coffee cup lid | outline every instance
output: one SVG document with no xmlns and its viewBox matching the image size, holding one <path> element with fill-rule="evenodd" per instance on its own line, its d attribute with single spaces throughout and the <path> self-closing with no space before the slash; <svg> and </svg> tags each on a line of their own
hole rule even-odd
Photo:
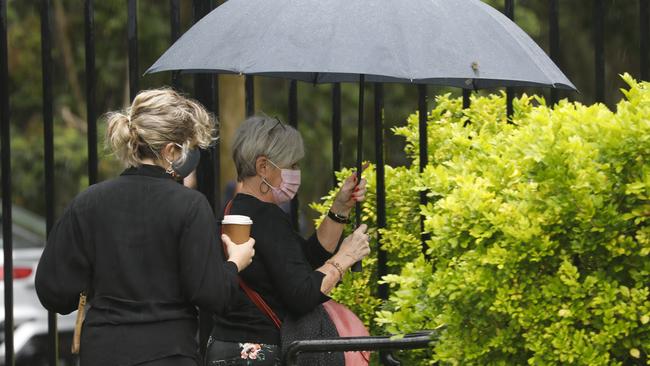
<svg viewBox="0 0 650 366">
<path fill-rule="evenodd" d="M 222 221 L 222 224 L 227 224 L 246 225 L 252 225 L 253 221 L 247 216 L 241 215 L 226 215 Z"/>
</svg>

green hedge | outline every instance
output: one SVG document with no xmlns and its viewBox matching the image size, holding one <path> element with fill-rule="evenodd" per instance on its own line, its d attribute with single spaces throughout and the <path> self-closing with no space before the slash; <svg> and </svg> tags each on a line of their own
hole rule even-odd
<svg viewBox="0 0 650 366">
<path fill-rule="evenodd" d="M 650 83 L 638 83 L 625 74 L 629 87 L 614 113 L 603 105 L 586 106 L 563 101 L 551 109 L 541 98 L 524 96 L 516 100 L 512 125 L 505 122 L 505 96 L 474 97 L 470 109 L 463 110 L 461 100 L 446 95 L 438 97 L 428 119 L 429 164 L 423 175 L 418 173 L 417 115 L 410 116 L 406 125 L 394 131 L 406 139 L 407 151 L 413 162 L 411 167 L 386 168 L 388 226 L 383 232 L 382 247 L 389 252 L 391 274 L 383 279 L 391 288 L 390 300 L 382 303 L 375 295 L 378 279 L 374 277 L 375 255 L 366 260 L 366 271 L 348 277 L 333 296 L 354 308 L 376 333 L 404 333 L 447 324 L 441 339 L 428 351 L 405 354 L 405 364 L 498 365 L 595 365 L 650 364 L 650 227 Z M 375 201 L 374 169 L 367 172 L 370 183 L 367 203 L 364 208 L 364 221 L 375 226 Z M 419 212 L 425 215 L 425 230 L 432 236 L 428 243 L 429 261 L 420 254 Z M 431 202 L 425 207 L 418 206 L 419 191 L 427 191 Z M 330 196 L 313 207 L 324 213 Z"/>
</svg>

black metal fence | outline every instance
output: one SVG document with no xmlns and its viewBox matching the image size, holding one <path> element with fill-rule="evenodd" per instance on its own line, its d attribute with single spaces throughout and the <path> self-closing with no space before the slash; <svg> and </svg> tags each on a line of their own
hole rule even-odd
<svg viewBox="0 0 650 366">
<path fill-rule="evenodd" d="M 4 336 L 6 365 L 14 365 L 13 316 L 13 272 L 12 211 L 11 158 L 8 51 L 7 30 L 7 12 L 8 0 L 0 0 L 0 140 L 2 184 L 2 213 L 4 270 Z M 44 149 L 46 220 L 48 233 L 54 222 L 54 160 L 52 50 L 51 0 L 40 0 L 42 74 Z M 83 0 L 85 43 L 85 60 L 88 145 L 88 175 L 90 184 L 98 182 L 97 123 L 96 92 L 98 71 L 95 66 L 95 42 L 94 0 Z M 375 161 L 377 165 L 377 222 L 379 229 L 386 226 L 386 201 L 384 175 L 383 120 L 384 98 L 383 86 L 378 83 L 374 87 Z M 596 101 L 605 101 L 605 0 L 582 0 L 586 8 L 593 10 L 593 39 Z M 198 179 L 199 189 L 204 193 L 216 211 L 220 204 L 220 160 L 218 148 L 202 151 Z M 127 0 L 128 14 L 127 29 L 128 41 L 129 91 L 131 100 L 138 91 L 141 72 L 138 68 L 137 0 Z M 640 65 L 639 75 L 643 80 L 648 80 L 649 4 L 650 0 L 627 1 L 625 6 L 638 6 Z M 208 74 L 198 74 L 194 76 L 194 96 L 219 118 L 218 91 L 218 77 Z M 334 171 L 341 168 L 341 85 L 335 83 L 332 87 L 332 150 Z M 553 61 L 558 62 L 560 57 L 559 0 L 548 0 L 548 51 Z M 419 84 L 418 89 L 419 130 L 420 134 L 420 170 L 427 165 L 426 139 L 428 87 Z M 49 314 L 48 359 L 50 365 L 56 365 L 58 358 L 57 322 L 55 314 Z M 171 43 L 180 36 L 180 0 L 169 0 Z M 291 80 L 288 98 L 290 124 L 298 128 L 298 83 Z M 245 115 L 252 115 L 255 109 L 253 76 L 245 76 Z M 200 19 L 215 7 L 215 0 L 192 0 L 193 21 Z M 378 276 L 387 274 L 387 256 L 378 243 Z M 506 15 L 515 21 L 516 0 L 504 0 L 503 8 Z M 205 344 L 209 321 L 201 321 L 201 345 Z M 517 90 L 508 88 L 508 115 L 512 114 L 512 99 Z M 172 73 L 171 86 L 180 87 L 180 77 L 178 73 Z M 379 285 L 378 293 L 385 300 L 389 294 L 386 285 Z M 469 105 L 470 90 L 463 90 L 464 107 Z M 371 339 L 365 346 L 378 349 L 385 340 L 373 343 Z M 297 228 L 297 200 L 293 200 L 294 224 Z M 552 89 L 549 100 L 554 104 L 558 99 L 558 92 Z M 427 196 L 423 194 L 420 201 L 426 204 Z M 209 319 L 209 314 L 201 314 L 202 319 Z M 423 234 L 423 249 L 427 237 Z M 377 242 L 382 242 L 378 233 Z"/>
</svg>

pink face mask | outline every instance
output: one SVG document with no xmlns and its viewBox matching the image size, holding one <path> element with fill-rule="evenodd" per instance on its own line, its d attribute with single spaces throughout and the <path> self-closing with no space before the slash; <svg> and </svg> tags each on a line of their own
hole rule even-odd
<svg viewBox="0 0 650 366">
<path fill-rule="evenodd" d="M 276 204 L 280 204 L 292 200 L 299 188 L 301 183 L 301 174 L 300 170 L 284 169 L 280 168 L 269 159 L 267 159 L 270 163 L 281 171 L 281 177 L 282 181 L 279 188 L 272 186 L 266 179 L 262 178 L 263 182 L 269 186 L 272 192 Z"/>
</svg>

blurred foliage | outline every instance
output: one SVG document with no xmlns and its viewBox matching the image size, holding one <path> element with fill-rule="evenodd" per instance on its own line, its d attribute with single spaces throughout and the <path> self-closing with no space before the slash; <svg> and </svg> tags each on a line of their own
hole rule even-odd
<svg viewBox="0 0 650 366">
<path fill-rule="evenodd" d="M 405 138 L 412 167 L 386 168 L 388 225 L 382 232 L 382 247 L 389 254 L 391 273 L 378 282 L 390 284 L 390 298 L 384 302 L 377 298 L 376 253 L 364 262 L 365 272 L 349 276 L 332 296 L 354 308 L 375 332 L 405 333 L 447 325 L 440 339 L 431 349 L 403 354 L 405 364 L 494 365 L 650 365 L 650 239 L 650 164 L 650 82 L 638 83 L 627 74 L 622 78 L 629 86 L 614 113 L 601 103 L 590 106 L 564 101 L 550 108 L 543 98 L 524 96 L 514 101 L 515 111 L 512 124 L 506 123 L 503 94 L 474 98 L 470 109 L 462 109 L 462 100 L 445 95 L 438 97 L 428 119 L 429 164 L 421 175 L 418 171 L 418 115 L 411 115 L 406 126 L 395 129 L 396 134 Z M 376 227 L 374 188 L 371 184 L 363 213 L 364 222 Z M 425 216 L 424 229 L 429 235 L 426 258 L 421 254 L 419 214 Z M 422 207 L 417 199 L 421 191 L 427 192 L 429 203 Z M 330 196 L 313 207 L 325 213 Z"/>
<path fill-rule="evenodd" d="M 13 165 L 14 201 L 42 214 L 44 206 L 42 164 L 42 87 L 39 1 L 8 0 L 8 19 L 9 55 Z M 55 184 L 57 213 L 77 193 L 87 185 L 86 170 L 87 158 L 84 31 L 83 4 L 77 0 L 52 0 L 54 91 L 54 121 L 57 141 L 56 160 Z M 95 1 L 95 36 L 97 81 L 96 96 L 98 114 L 125 107 L 129 102 L 127 64 L 126 1 Z M 305 179 L 301 193 L 302 212 L 310 219 L 315 214 L 305 205 L 325 194 L 334 178 L 321 173 L 332 169 L 331 124 L 331 86 L 299 83 L 299 127 L 304 136 L 308 152 L 303 165 L 304 175 L 319 179 Z M 561 94 L 590 104 L 594 98 L 591 0 L 560 1 L 561 53 L 559 64 L 580 90 L 580 94 Z M 607 103 L 612 107 L 619 98 L 618 89 L 623 86 L 616 75 L 624 71 L 635 73 L 639 68 L 638 6 L 636 1 L 620 0 L 606 0 Z M 139 0 L 138 5 L 139 68 L 142 73 L 170 45 L 169 1 Z M 515 14 L 516 22 L 544 48 L 548 50 L 547 0 L 517 0 Z M 386 84 L 385 89 L 385 129 L 398 126 L 417 105 L 417 88 L 412 85 Z M 356 127 L 358 88 L 354 85 L 342 85 L 343 166 L 353 166 L 355 161 Z M 257 77 L 257 110 L 287 118 L 288 81 Z M 374 160 L 373 86 L 368 84 L 366 92 L 366 140 L 363 153 L 368 160 Z M 402 141 L 392 134 L 386 134 L 386 163 L 396 166 L 408 164 Z M 100 156 L 100 180 L 119 174 L 121 168 L 107 153 Z M 141 89 L 170 84 L 170 73 L 142 76 L 138 82 Z M 186 29 L 192 24 L 192 0 L 181 0 L 181 31 Z M 193 91 L 193 77 L 185 74 L 182 78 L 182 90 Z M 445 88 L 429 87 L 429 95 L 439 95 L 451 91 Z M 503 6 L 503 0 L 485 0 L 500 10 Z"/>
</svg>

